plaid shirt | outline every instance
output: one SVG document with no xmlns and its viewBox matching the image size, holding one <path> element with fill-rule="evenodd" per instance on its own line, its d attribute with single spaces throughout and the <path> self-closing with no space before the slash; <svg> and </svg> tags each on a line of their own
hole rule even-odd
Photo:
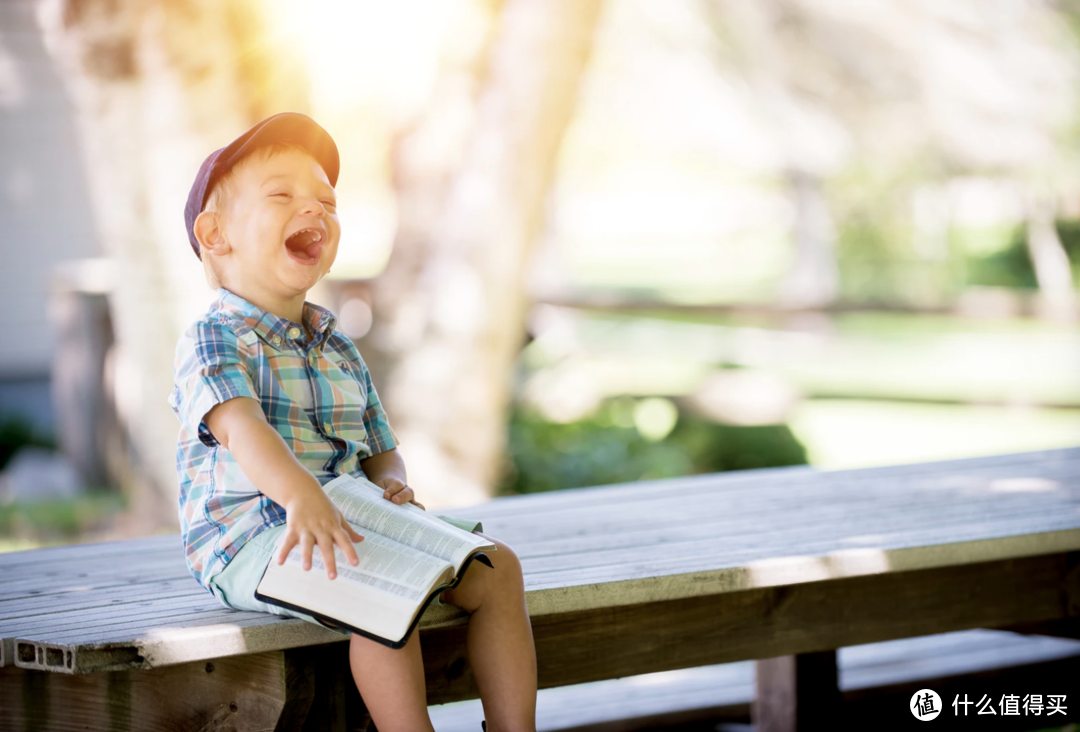
<svg viewBox="0 0 1080 732">
<path fill-rule="evenodd" d="M 396 441 L 364 363 L 352 341 L 334 330 L 336 319 L 329 311 L 310 303 L 304 304 L 303 321 L 313 336 L 309 341 L 302 326 L 267 312 L 223 288 L 209 310 L 187 329 L 178 342 L 174 367 L 174 387 L 169 402 L 181 423 L 178 439 L 179 514 L 189 570 L 205 588 L 208 579 L 221 571 L 247 541 L 263 530 L 286 522 L 285 509 L 260 492 L 242 471 L 231 453 L 217 442 L 202 419 L 217 404 L 238 396 L 259 400 L 268 421 L 284 439 L 304 467 L 323 484 L 344 473 L 363 476 L 360 460 L 396 447 Z"/>
</svg>

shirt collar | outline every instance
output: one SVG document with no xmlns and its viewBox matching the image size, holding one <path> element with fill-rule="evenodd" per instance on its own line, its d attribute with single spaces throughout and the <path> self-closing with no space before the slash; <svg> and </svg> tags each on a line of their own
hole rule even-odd
<svg viewBox="0 0 1080 732">
<path fill-rule="evenodd" d="M 302 344 L 306 342 L 306 332 L 302 325 L 268 312 L 230 291 L 220 287 L 218 297 L 211 306 L 211 311 L 217 311 L 243 322 L 274 348 L 279 349 L 289 340 Z M 310 302 L 304 302 L 302 319 L 310 332 L 314 334 L 313 345 L 319 345 L 331 336 L 336 326 L 336 317 L 328 310 Z"/>
</svg>

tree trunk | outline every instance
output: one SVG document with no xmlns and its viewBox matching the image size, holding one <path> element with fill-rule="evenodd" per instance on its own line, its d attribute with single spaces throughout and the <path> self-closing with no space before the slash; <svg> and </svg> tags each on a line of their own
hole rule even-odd
<svg viewBox="0 0 1080 732">
<path fill-rule="evenodd" d="M 76 113 L 98 235 L 104 252 L 116 262 L 117 278 L 109 300 L 116 342 L 111 358 L 117 407 L 128 440 L 131 465 L 122 478 L 131 503 L 129 531 L 139 534 L 176 526 L 176 439 L 179 426 L 166 401 L 171 390 L 174 349 L 179 334 L 210 300 L 201 266 L 190 250 L 180 212 L 203 157 L 231 140 L 271 108 L 304 103 L 294 75 L 287 83 L 277 83 L 291 66 L 266 40 L 254 0 L 192 0 L 145 2 L 141 0 L 53 0 L 42 5 L 46 39 L 69 88 Z"/>
<path fill-rule="evenodd" d="M 1027 236 L 1027 249 L 1032 262 L 1039 288 L 1038 312 L 1041 317 L 1070 322 L 1077 320 L 1080 315 L 1068 257 L 1055 227 L 1056 208 L 1050 196 L 1032 197 L 1028 207 Z"/>
<path fill-rule="evenodd" d="M 835 226 L 819 179 L 801 171 L 794 171 L 789 175 L 795 207 L 794 235 L 795 253 L 793 263 L 781 284 L 777 297 L 778 306 L 788 308 L 821 308 L 829 306 L 837 299 L 839 292 L 839 274 L 835 251 Z"/>
<path fill-rule="evenodd" d="M 456 124 L 460 118 L 432 115 L 401 145 L 397 178 L 401 205 L 399 232 L 387 271 L 374 285 L 374 327 L 361 344 L 402 445 L 411 480 L 426 506 L 464 505 L 487 497 L 500 471 L 512 366 L 523 342 L 527 300 L 523 285 L 524 264 L 540 227 L 544 200 L 564 131 L 570 120 L 603 1 L 508 0 L 498 18 L 487 62 L 486 77 L 460 145 L 453 144 L 453 132 L 440 138 L 445 150 L 461 151 L 457 171 L 451 176 L 445 167 L 423 170 L 423 137 L 439 139 L 441 123 Z"/>
</svg>

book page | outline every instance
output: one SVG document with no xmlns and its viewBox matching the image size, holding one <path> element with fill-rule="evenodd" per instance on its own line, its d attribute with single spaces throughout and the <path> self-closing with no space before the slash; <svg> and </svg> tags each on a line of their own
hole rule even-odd
<svg viewBox="0 0 1080 732">
<path fill-rule="evenodd" d="M 393 641 L 401 640 L 415 618 L 420 604 L 433 588 L 449 580 L 451 571 L 448 564 L 374 534 L 355 545 L 361 563 L 355 567 L 349 565 L 342 551 L 335 547 L 338 575 L 334 580 L 328 579 L 318 546 L 314 547 L 311 570 L 303 570 L 299 549 L 293 549 L 281 566 L 272 560 L 259 585 L 259 591 L 264 597 L 275 598 L 307 611 L 321 614 Z"/>
<path fill-rule="evenodd" d="M 423 552 L 450 562 L 456 570 L 470 553 L 478 547 L 496 549 L 488 540 L 453 526 L 412 504 L 399 505 L 383 498 L 383 490 L 373 483 L 346 475 L 342 475 L 322 487 L 349 522 L 355 524 L 358 532 L 365 535 L 364 544 L 372 536 L 364 528 Z"/>
<path fill-rule="evenodd" d="M 328 583 L 341 581 L 368 586 L 390 595 L 412 602 L 418 602 L 426 596 L 428 589 L 435 584 L 435 580 L 449 568 L 448 563 L 440 561 L 424 553 L 392 541 L 377 534 L 368 533 L 363 541 L 353 544 L 359 560 L 357 567 L 351 565 L 340 547 L 334 546 L 337 576 L 334 581 L 326 577 L 325 565 L 318 546 L 313 547 L 310 572 L 320 572 Z M 302 550 L 297 546 L 291 550 L 284 564 L 302 569 Z"/>
</svg>

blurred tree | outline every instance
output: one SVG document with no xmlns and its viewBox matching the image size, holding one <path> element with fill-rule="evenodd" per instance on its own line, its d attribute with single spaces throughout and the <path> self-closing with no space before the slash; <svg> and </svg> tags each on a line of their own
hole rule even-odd
<svg viewBox="0 0 1080 732">
<path fill-rule="evenodd" d="M 1076 320 L 1078 316 L 1076 292 L 1074 288 L 1072 273 L 1067 253 L 1055 227 L 1056 207 L 1053 195 L 1032 196 L 1028 205 L 1027 234 L 1026 240 L 1029 254 L 1043 300 L 1046 315 L 1055 319 Z"/>
<path fill-rule="evenodd" d="M 782 307 L 826 307 L 834 303 L 839 294 L 839 274 L 836 258 L 836 230 L 822 180 L 836 170 L 848 153 L 847 132 L 833 113 L 801 95 L 806 68 L 802 63 L 806 42 L 799 15 L 786 0 L 758 3 L 719 0 L 709 0 L 703 4 L 704 18 L 718 38 L 718 64 L 734 69 L 749 82 L 754 106 L 759 108 L 762 124 L 770 129 L 792 200 L 794 252 L 788 272 L 781 282 L 775 299 Z M 791 46 L 791 35 L 796 35 L 803 46 Z"/>
<path fill-rule="evenodd" d="M 839 294 L 839 274 L 836 258 L 836 230 L 820 178 L 795 168 L 789 175 L 790 186 L 795 205 L 794 238 L 795 255 L 791 267 L 781 283 L 777 298 L 779 304 L 784 307 L 806 308 L 825 307 L 835 302 Z"/>
<path fill-rule="evenodd" d="M 251 0 L 45 0 L 41 15 L 48 45 L 68 85 L 77 114 L 98 237 L 117 270 L 110 302 L 116 342 L 110 361 L 115 396 L 130 448 L 130 465 L 119 478 L 130 498 L 134 531 L 147 532 L 176 525 L 175 443 L 178 424 L 166 402 L 172 387 L 172 363 L 177 336 L 207 301 L 202 269 L 194 259 L 184 229 L 182 209 L 199 164 L 206 155 L 267 114 L 285 109 L 303 111 L 307 105 L 304 78 L 286 39 L 270 37 L 262 17 L 263 3 Z"/>
<path fill-rule="evenodd" d="M 486 50 L 450 69 L 440 86 L 441 98 L 397 143 L 394 175 L 399 197 L 399 230 L 387 270 L 374 284 L 374 328 L 362 343 L 408 462 L 410 480 L 435 503 L 482 501 L 494 486 L 505 441 L 506 412 L 512 366 L 525 337 L 524 320 L 527 304 L 523 284 L 525 259 L 540 227 L 545 197 L 564 130 L 570 120 L 603 0 L 552 3 L 545 0 L 505 0 Z"/>
<path fill-rule="evenodd" d="M 910 3 L 899 0 L 869 4 L 848 0 L 825 4 L 807 0 L 701 0 L 702 14 L 716 38 L 715 57 L 719 72 L 741 78 L 749 107 L 758 111 L 763 127 L 773 133 L 783 173 L 792 183 L 795 217 L 792 269 L 778 294 L 780 302 L 826 302 L 836 294 L 834 251 L 844 257 L 844 247 L 832 247 L 822 223 L 831 211 L 841 231 L 850 224 L 878 229 L 872 236 L 860 235 L 861 258 L 873 257 L 880 265 L 867 271 L 879 280 L 869 291 L 889 290 L 890 272 L 901 260 L 918 258 L 911 212 L 916 194 L 929 183 L 974 175 L 1007 176 L 1036 193 L 1049 184 L 1058 194 L 1076 184 L 1076 156 L 1080 148 L 1076 118 L 1077 42 L 1071 30 L 1078 29 L 1076 3 L 1031 3 L 1007 0 L 989 6 L 976 0 L 954 0 L 948 3 Z M 1045 299 L 1075 314 L 1076 301 L 1067 276 L 1069 264 L 1043 204 L 1028 206 L 1029 246 Z M 924 292 L 924 304 L 943 305 L 948 292 L 925 293 L 925 273 L 914 267 L 906 279 L 908 292 Z M 812 206 L 814 181 L 824 181 L 829 197 Z M 906 199 L 902 218 L 894 215 L 898 196 Z M 894 289 L 894 301 L 905 296 L 903 286 Z"/>
</svg>

